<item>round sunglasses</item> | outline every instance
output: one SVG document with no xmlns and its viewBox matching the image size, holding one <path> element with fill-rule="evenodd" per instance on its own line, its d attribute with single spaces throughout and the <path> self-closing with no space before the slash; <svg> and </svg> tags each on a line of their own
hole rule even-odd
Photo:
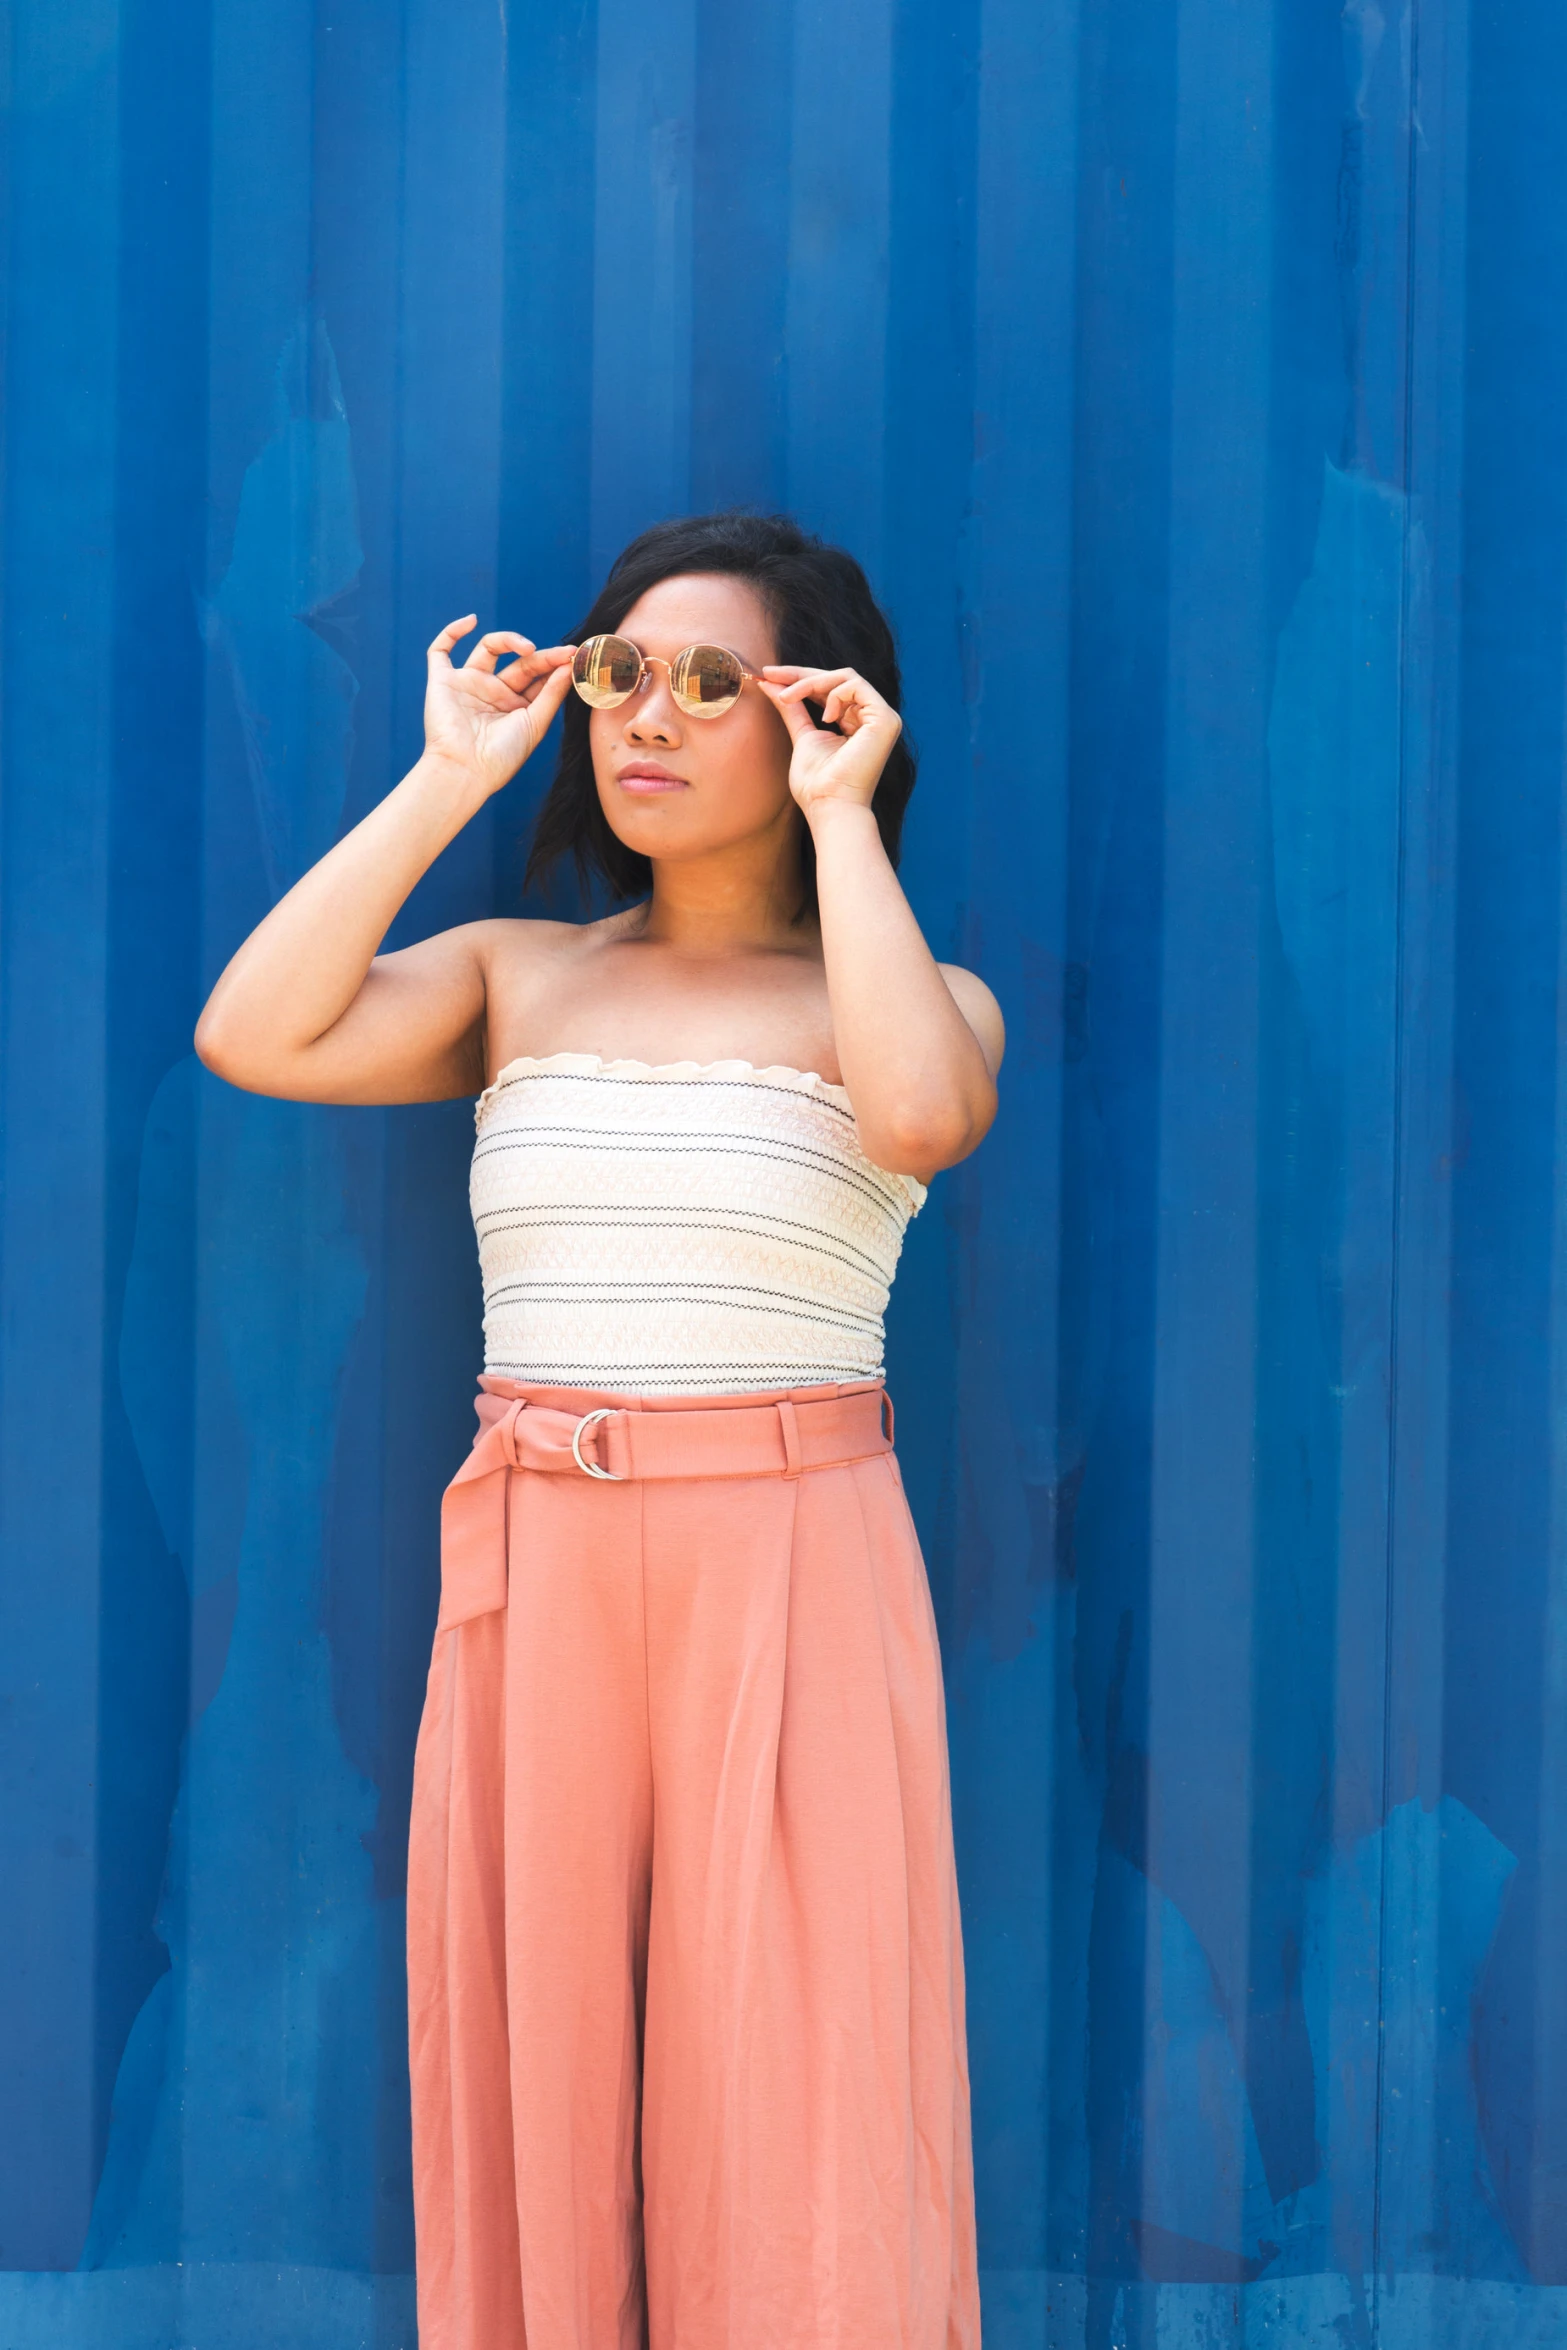
<svg viewBox="0 0 1567 2350">
<path fill-rule="evenodd" d="M 572 665 L 572 681 L 578 695 L 593 708 L 608 709 L 620 706 L 641 688 L 654 665 L 667 667 L 672 698 L 684 715 L 702 719 L 720 717 L 737 704 L 747 679 L 757 676 L 730 648 L 712 644 L 693 644 L 680 651 L 671 662 L 647 655 L 623 635 L 596 635 L 578 646 Z"/>
</svg>

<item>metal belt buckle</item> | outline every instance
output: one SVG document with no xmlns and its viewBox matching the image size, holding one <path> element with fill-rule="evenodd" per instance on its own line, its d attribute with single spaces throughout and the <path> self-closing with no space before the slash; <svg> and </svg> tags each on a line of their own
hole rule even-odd
<svg viewBox="0 0 1567 2350">
<path fill-rule="evenodd" d="M 585 1459 L 580 1448 L 580 1440 L 583 1430 L 590 1424 L 613 1416 L 615 1407 L 602 1407 L 584 1413 L 578 1422 L 572 1436 L 571 1447 L 576 1464 L 589 1476 L 610 1481 L 625 1481 L 614 1473 Z"/>
</svg>

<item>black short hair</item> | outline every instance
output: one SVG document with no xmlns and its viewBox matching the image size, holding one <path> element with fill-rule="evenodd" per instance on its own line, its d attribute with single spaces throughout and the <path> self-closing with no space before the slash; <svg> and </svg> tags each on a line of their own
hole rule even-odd
<svg viewBox="0 0 1567 2350">
<path fill-rule="evenodd" d="M 774 622 L 779 663 L 814 667 L 852 666 L 897 710 L 901 701 L 901 681 L 893 635 L 860 564 L 845 551 L 807 533 L 787 517 L 734 509 L 659 523 L 641 534 L 618 556 L 595 603 L 568 641 L 616 631 L 642 595 L 665 578 L 694 573 L 728 574 L 745 581 L 759 592 Z M 563 738 L 555 776 L 536 816 L 523 886 L 543 881 L 568 853 L 585 897 L 597 875 L 617 898 L 635 898 L 651 887 L 651 861 L 619 840 L 604 817 L 592 769 L 588 705 L 569 691 L 562 712 Z M 916 779 L 916 754 L 906 732 L 900 735 L 878 782 L 872 807 L 887 857 L 897 867 L 904 813 Z M 802 915 L 816 907 L 814 843 L 802 823 Z M 820 707 L 808 704 L 819 724 Z"/>
</svg>

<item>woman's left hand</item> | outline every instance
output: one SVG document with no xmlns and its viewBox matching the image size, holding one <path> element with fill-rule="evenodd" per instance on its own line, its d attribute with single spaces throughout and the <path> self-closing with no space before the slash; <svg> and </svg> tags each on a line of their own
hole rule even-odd
<svg viewBox="0 0 1567 2350">
<path fill-rule="evenodd" d="M 794 742 L 789 780 L 794 797 L 809 817 L 813 807 L 829 801 L 849 801 L 869 807 L 887 759 L 903 728 L 900 716 L 859 674 L 848 668 L 822 670 L 770 664 L 762 673 L 761 684 L 783 717 Z M 816 727 L 804 705 L 808 699 L 823 704 L 823 726 Z"/>
</svg>

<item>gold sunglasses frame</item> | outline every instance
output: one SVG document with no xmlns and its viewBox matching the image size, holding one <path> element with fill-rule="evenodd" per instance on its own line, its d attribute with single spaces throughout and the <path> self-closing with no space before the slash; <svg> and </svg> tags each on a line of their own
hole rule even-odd
<svg viewBox="0 0 1567 2350">
<path fill-rule="evenodd" d="M 728 714 L 737 706 L 746 683 L 757 681 L 760 674 L 748 665 L 734 648 L 709 640 L 697 640 L 680 650 L 672 661 L 646 654 L 633 640 L 616 632 L 603 632 L 584 641 L 573 658 L 572 688 L 590 709 L 618 709 L 642 692 L 653 666 L 663 666 L 669 674 L 672 697 L 684 716 L 710 721 Z M 677 669 L 691 654 L 710 649 L 723 653 L 736 663 L 741 673 L 741 691 L 720 706 L 688 703 L 672 682 Z M 626 645 L 637 656 L 641 666 L 634 684 L 612 701 L 595 701 L 585 692 L 576 672 L 576 662 L 594 645 L 611 642 Z"/>
</svg>

